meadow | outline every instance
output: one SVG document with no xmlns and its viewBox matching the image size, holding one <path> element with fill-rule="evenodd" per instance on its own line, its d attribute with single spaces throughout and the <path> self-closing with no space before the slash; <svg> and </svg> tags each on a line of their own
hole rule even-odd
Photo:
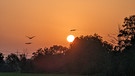
<svg viewBox="0 0 135 76">
<path fill-rule="evenodd" d="M 62 74 L 38 74 L 26 73 L 0 73 L 0 76 L 88 76 L 86 75 L 74 75 Z"/>
</svg>

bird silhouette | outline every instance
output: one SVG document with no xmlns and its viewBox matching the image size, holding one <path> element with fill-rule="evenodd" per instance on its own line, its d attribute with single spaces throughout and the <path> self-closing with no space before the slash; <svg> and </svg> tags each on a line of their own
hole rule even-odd
<svg viewBox="0 0 135 76">
<path fill-rule="evenodd" d="M 33 44 L 31 42 L 27 42 L 24 44 Z"/>
<path fill-rule="evenodd" d="M 36 36 L 32 36 L 30 37 L 31 36 L 26 36 L 27 38 L 32 39 Z"/>
<path fill-rule="evenodd" d="M 76 29 L 72 29 L 69 31 L 76 31 Z"/>
</svg>

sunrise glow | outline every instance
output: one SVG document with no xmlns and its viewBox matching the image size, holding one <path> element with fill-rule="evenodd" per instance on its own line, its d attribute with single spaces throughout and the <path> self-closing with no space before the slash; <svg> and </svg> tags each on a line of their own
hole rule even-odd
<svg viewBox="0 0 135 76">
<path fill-rule="evenodd" d="M 0 48 L 0 52 L 4 53 L 6 55 L 10 54 L 8 53 L 13 53 L 17 51 L 22 52 L 23 52 L 25 48 L 29 50 L 27 51 L 30 57 L 32 55 L 31 53 L 35 52 L 38 48 L 43 47 L 48 47 L 53 45 L 56 44 L 62 45 L 68 47 L 69 45 L 74 39 L 72 41 L 72 38 L 67 39 L 67 36 L 72 34 L 76 37 L 79 37 L 83 35 L 92 35 L 96 33 L 103 37 L 103 40 L 105 40 L 109 41 L 110 37 L 108 37 L 108 34 L 113 34 L 114 37 L 117 37 L 118 29 L 118 24 L 122 25 L 123 19 L 124 18 L 135 14 L 135 0 L 97 0 L 47 0 L 0 0 Z M 30 38 L 26 36 L 31 36 L 29 37 L 35 36 L 34 38 Z"/>
</svg>

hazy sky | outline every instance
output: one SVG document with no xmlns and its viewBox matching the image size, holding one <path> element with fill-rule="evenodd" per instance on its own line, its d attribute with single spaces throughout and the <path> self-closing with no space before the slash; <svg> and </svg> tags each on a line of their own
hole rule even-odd
<svg viewBox="0 0 135 76">
<path fill-rule="evenodd" d="M 26 48 L 32 52 L 41 47 L 48 47 L 54 44 L 68 46 L 69 44 L 66 40 L 67 35 L 72 34 L 76 36 L 84 35 L 88 35 L 96 33 L 107 39 L 107 34 L 116 34 L 117 32 L 117 28 L 118 24 L 122 24 L 124 20 L 124 17 L 127 17 L 131 15 L 135 14 L 135 0 L 0 0 L 0 48 L 1 52 L 7 53 L 19 50 L 20 51 L 25 51 Z M 37 36 L 32 40 L 30 40 L 24 36 Z M 71 31 L 69 30 L 74 28 L 78 30 L 75 32 L 69 32 Z M 23 44 L 26 42 L 34 42 L 30 45 Z"/>
</svg>

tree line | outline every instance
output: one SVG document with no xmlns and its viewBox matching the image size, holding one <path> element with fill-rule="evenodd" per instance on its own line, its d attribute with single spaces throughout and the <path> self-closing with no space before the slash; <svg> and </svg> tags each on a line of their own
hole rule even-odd
<svg viewBox="0 0 135 76">
<path fill-rule="evenodd" d="M 26 56 L 26 54 L 20 54 L 19 56 L 16 54 L 11 53 L 6 57 L 4 59 L 4 56 L 1 52 L 0 55 L 0 71 L 3 72 L 20 72 L 39 73 L 55 73 L 74 74 L 80 74 L 87 75 L 100 74 L 104 76 L 134 76 L 135 74 L 135 27 L 135 15 L 131 15 L 131 16 L 125 18 L 122 27 L 119 31 L 119 34 L 117 35 L 118 41 L 118 45 L 116 46 L 107 42 L 108 41 L 103 41 L 102 37 L 97 34 L 84 36 L 76 37 L 74 41 L 71 43 L 69 48 L 59 45 L 53 45 L 52 47 L 46 48 L 41 48 L 37 50 L 37 51 L 33 53 L 31 58 L 29 60 Z"/>
</svg>

